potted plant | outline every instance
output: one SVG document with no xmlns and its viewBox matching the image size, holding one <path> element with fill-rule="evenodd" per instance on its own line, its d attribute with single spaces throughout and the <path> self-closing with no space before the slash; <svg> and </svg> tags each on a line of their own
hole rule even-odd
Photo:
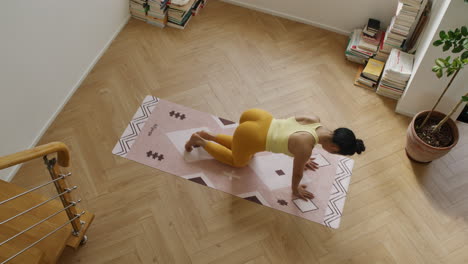
<svg viewBox="0 0 468 264">
<path fill-rule="evenodd" d="M 444 52 L 450 49 L 453 54 L 463 53 L 459 56 L 451 60 L 451 56 L 436 59 L 436 65 L 431 69 L 439 79 L 445 74 L 447 77 L 452 76 L 448 84 L 431 110 L 420 112 L 414 116 L 412 121 L 408 128 L 406 150 L 408 157 L 415 161 L 426 163 L 441 157 L 449 152 L 458 143 L 458 129 L 455 123 L 450 117 L 462 103 L 468 101 L 468 93 L 464 94 L 448 115 L 435 111 L 435 109 L 454 80 L 459 73 L 468 62 L 468 34 L 467 27 L 463 26 L 454 30 L 449 30 L 447 33 L 443 30 L 438 33 L 440 38 L 433 43 L 434 46 L 441 46 Z"/>
</svg>

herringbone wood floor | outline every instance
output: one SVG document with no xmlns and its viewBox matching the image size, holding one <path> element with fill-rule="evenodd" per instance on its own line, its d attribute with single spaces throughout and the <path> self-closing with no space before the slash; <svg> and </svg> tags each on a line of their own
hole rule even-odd
<svg viewBox="0 0 468 264">
<path fill-rule="evenodd" d="M 357 66 L 345 60 L 343 53 L 348 37 L 320 29 L 212 0 L 199 16 L 194 18 L 186 30 L 160 29 L 132 19 L 119 35 L 45 134 L 39 144 L 57 140 L 67 143 L 72 151 L 72 183 L 80 186 L 79 191 L 83 206 L 96 214 L 96 218 L 88 234 L 90 239 L 87 245 L 76 252 L 65 251 L 61 263 L 362 263 L 468 263 L 468 148 L 467 125 L 460 124 L 462 137 L 457 148 L 444 158 L 429 165 L 418 165 L 409 162 L 404 153 L 405 132 L 410 119 L 394 113 L 395 102 L 352 85 Z M 278 117 L 317 114 L 328 127 L 348 126 L 366 142 L 367 150 L 363 155 L 354 157 L 356 163 L 340 229 L 333 230 L 306 220 L 248 202 L 113 155 L 112 149 L 143 98 L 149 94 L 226 118 L 237 119 L 242 111 L 250 107 L 264 108 Z M 23 186 L 32 186 L 47 179 L 47 173 L 38 160 L 23 167 L 12 181 Z"/>
</svg>

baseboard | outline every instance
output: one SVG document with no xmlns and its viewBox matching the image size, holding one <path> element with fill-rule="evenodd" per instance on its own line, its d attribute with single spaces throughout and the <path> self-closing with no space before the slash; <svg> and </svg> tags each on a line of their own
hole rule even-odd
<svg viewBox="0 0 468 264">
<path fill-rule="evenodd" d="M 334 32 L 344 35 L 348 36 L 351 32 L 330 26 L 325 25 L 317 22 L 306 19 L 305 19 L 284 13 L 272 10 L 267 8 L 259 7 L 255 5 L 239 2 L 235 0 L 221 0 L 224 2 L 243 7 L 261 12 L 269 14 L 280 17 L 294 21 L 306 24 L 317 27 Z"/>
<path fill-rule="evenodd" d="M 397 109 L 396 108 L 395 112 L 402 115 L 412 118 L 415 114 L 416 113 L 412 113 L 404 111 Z"/>
<path fill-rule="evenodd" d="M 105 52 L 123 28 L 128 22 L 130 18 L 130 15 L 128 15 L 114 33 L 106 44 L 97 55 L 88 67 L 74 86 L 61 104 L 55 112 L 47 122 L 33 142 L 28 149 L 35 147 L 38 142 L 58 115 L 78 88 L 86 78 L 89 73 Z M 21 167 L 22 165 L 21 163 L 20 165 L 14 166 L 12 171 L 8 174 L 5 180 L 9 183 L 11 181 Z"/>
</svg>

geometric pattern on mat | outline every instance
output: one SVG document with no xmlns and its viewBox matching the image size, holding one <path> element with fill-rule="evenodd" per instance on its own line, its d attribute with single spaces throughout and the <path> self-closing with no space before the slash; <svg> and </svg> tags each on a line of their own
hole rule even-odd
<svg viewBox="0 0 468 264">
<path fill-rule="evenodd" d="M 194 174 L 183 176 L 182 177 L 188 180 L 198 183 L 202 185 L 207 186 L 214 188 L 216 188 L 215 187 L 207 177 L 202 173 L 196 173 Z"/>
<path fill-rule="evenodd" d="M 264 152 L 255 155 L 248 167 L 238 168 L 227 167 L 212 158 L 207 161 L 204 148 L 196 148 L 191 153 L 185 152 L 182 147 L 192 130 L 200 128 L 200 124 L 207 125 L 203 129 L 219 133 L 232 133 L 238 124 L 228 120 L 220 118 L 151 96 L 147 96 L 114 148 L 112 152 L 117 155 L 133 160 L 211 188 L 226 192 L 252 202 L 304 218 L 332 228 L 338 228 L 342 214 L 354 162 L 353 160 L 339 155 L 333 155 L 323 150 L 318 146 L 313 152 L 313 156 L 321 169 L 317 172 L 306 171 L 300 184 L 307 184 L 307 188 L 315 194 L 315 199 L 305 201 L 298 199 L 292 195 L 290 186 L 292 167 L 292 158 L 284 155 Z M 146 122 L 151 122 L 151 126 L 145 127 Z"/>
<path fill-rule="evenodd" d="M 212 116 L 213 118 L 220 127 L 227 128 L 235 128 L 237 125 L 238 124 L 234 122 L 220 117 Z"/>
<path fill-rule="evenodd" d="M 201 130 L 209 131 L 209 129 L 205 127 L 195 127 L 197 128 L 192 128 L 184 130 L 180 130 L 172 132 L 166 133 L 166 135 L 174 146 L 182 156 L 183 154 L 185 159 L 188 162 L 198 161 L 200 160 L 213 159 L 213 157 L 206 152 L 203 148 L 194 148 L 190 156 L 186 154 L 185 147 L 185 141 L 194 133 Z"/>
<path fill-rule="evenodd" d="M 130 151 L 131 147 L 143 128 L 145 124 L 157 103 L 158 103 L 159 99 L 153 96 L 147 96 L 142 103 L 125 130 L 117 145 L 114 148 L 112 152 L 114 154 L 123 157 Z"/>
<path fill-rule="evenodd" d="M 318 167 L 323 167 L 331 165 L 329 161 L 322 155 L 320 154 L 315 154 L 317 155 L 312 155 L 313 159 L 314 158 L 316 159 L 314 160 L 318 165 Z"/>
<path fill-rule="evenodd" d="M 257 203 L 261 205 L 269 206 L 268 202 L 265 200 L 259 192 L 255 191 L 256 192 L 251 192 L 237 195 L 237 196 L 247 200 L 253 202 Z"/>
<path fill-rule="evenodd" d="M 319 209 L 318 208 L 313 201 L 309 199 L 306 201 L 305 201 L 302 199 L 296 199 L 292 201 L 294 202 L 294 204 L 304 213 L 306 213 L 312 211 Z"/>
<path fill-rule="evenodd" d="M 332 186 L 331 195 L 327 208 L 323 224 L 329 227 L 338 228 L 339 226 L 346 198 L 347 192 L 349 186 L 352 173 L 352 169 L 355 161 L 349 158 L 343 157 L 339 160 L 336 175 L 334 182 Z"/>
</svg>

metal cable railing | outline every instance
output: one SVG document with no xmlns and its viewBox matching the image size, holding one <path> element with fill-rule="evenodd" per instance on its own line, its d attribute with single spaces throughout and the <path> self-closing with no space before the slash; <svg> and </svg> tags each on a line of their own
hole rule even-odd
<svg viewBox="0 0 468 264">
<path fill-rule="evenodd" d="M 0 242 L 0 246 L 10 241 L 24 233 L 28 231 L 42 223 L 48 220 L 62 212 L 66 210 L 72 206 L 76 206 L 81 200 L 76 201 L 78 202 L 73 202 L 68 206 L 66 208 L 62 209 L 51 215 L 34 224 L 22 231 L 2 242 Z"/>
<path fill-rule="evenodd" d="M 9 245 L 9 243 L 15 243 L 18 237 L 33 232 L 38 232 L 36 227 L 47 222 L 49 227 L 51 226 L 56 228 L 44 235 L 35 233 L 24 238 L 17 248 L 23 248 L 5 260 L 0 259 L 0 264 L 4 264 L 16 258 L 29 249 L 35 247 L 39 243 L 70 224 L 72 228 L 72 236 L 66 240 L 70 241 L 71 237 L 76 237 L 83 245 L 87 240 L 83 228 L 87 224 L 79 218 L 86 212 L 77 213 L 76 205 L 82 200 L 73 201 L 70 194 L 74 190 L 79 187 L 75 186 L 68 188 L 64 178 L 71 176 L 71 173 L 64 174 L 60 172 L 59 165 L 67 167 L 69 163 L 69 152 L 67 147 L 62 143 L 52 143 L 0 158 L 0 169 L 6 168 L 42 156 L 52 180 L 44 183 L 25 191 L 19 191 L 0 202 L 0 213 L 3 207 L 10 203 L 15 204 L 22 204 L 21 211 L 5 220 L 0 221 L 0 231 L 4 228 L 7 230 L 22 230 L 0 242 L 0 254 L 3 246 Z M 38 196 L 30 196 L 35 191 L 50 184 L 54 184 L 58 194 L 48 198 L 33 206 L 28 208 L 28 203 L 21 202 L 21 198 L 26 199 Z M 31 220 L 25 221 L 14 221 L 12 220 L 28 217 L 29 213 L 34 210 L 42 210 L 47 211 L 47 215 L 41 214 L 43 218 L 24 228 L 24 224 Z M 54 205 L 45 207 L 44 205 L 51 202 L 59 197 L 64 207 L 56 211 L 52 211 L 58 204 L 54 201 Z M 61 220 L 50 220 L 63 212 L 67 213 L 68 221 L 61 224 Z M 48 159 L 47 154 L 58 152 L 58 158 Z M 33 242 L 25 247 L 24 241 Z M 32 237 L 39 238 L 33 241 Z M 15 208 L 13 205 L 8 208 Z"/>
<path fill-rule="evenodd" d="M 29 212 L 55 199 L 62 196 L 66 193 L 70 193 L 72 190 L 77 189 L 77 186 L 72 187 L 74 188 L 68 189 L 67 189 L 63 192 L 50 198 L 49 199 L 34 206 L 24 211 L 9 218 L 8 219 L 1 222 L 0 221 L 0 225 L 4 224 L 12 220 Z"/>
<path fill-rule="evenodd" d="M 65 223 L 54 230 L 45 235 L 41 238 L 31 244 L 7 259 L 2 262 L 1 264 L 4 264 L 10 261 L 18 256 L 27 250 L 31 248 L 37 244 L 51 235 L 55 233 L 64 227 L 72 221 L 78 219 L 84 214 L 85 214 L 85 211 L 81 212 L 83 213 L 78 214 L 72 219 L 66 222 Z"/>
<path fill-rule="evenodd" d="M 0 206 L 1 205 L 5 203 L 15 199 L 29 193 L 41 188 L 49 184 L 53 183 L 57 181 L 65 178 L 71 175 L 71 173 L 69 173 L 65 175 L 60 175 L 60 177 L 56 179 L 45 183 L 35 187 L 29 190 L 14 196 L 10 198 L 0 202 Z"/>
</svg>

